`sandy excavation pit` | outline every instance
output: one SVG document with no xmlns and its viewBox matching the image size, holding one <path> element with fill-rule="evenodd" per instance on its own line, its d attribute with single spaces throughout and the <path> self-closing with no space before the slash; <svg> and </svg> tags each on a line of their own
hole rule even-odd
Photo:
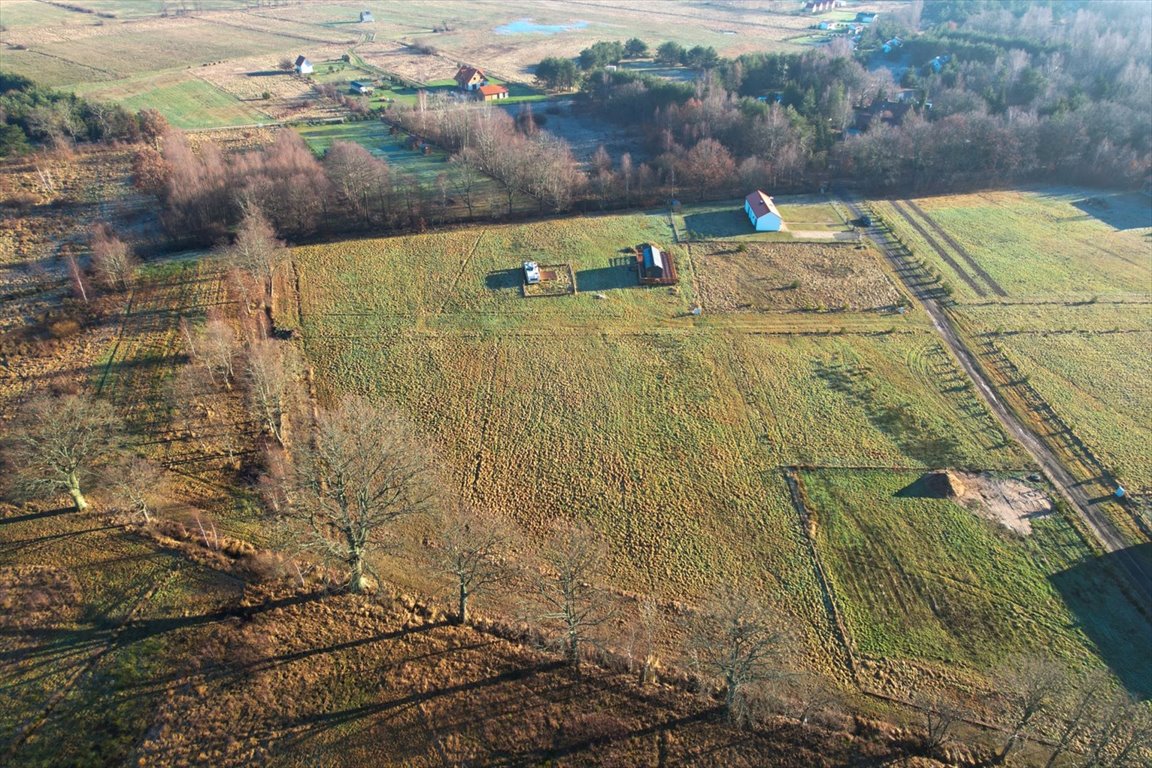
<svg viewBox="0 0 1152 768">
<path fill-rule="evenodd" d="M 1020 479 L 997 477 L 988 472 L 976 473 L 949 470 L 930 474 L 924 477 L 925 483 L 942 497 L 951 498 L 979 515 L 1025 535 L 1032 532 L 1031 519 L 1049 514 L 1053 511 L 1052 501 L 1045 492 Z"/>
</svg>

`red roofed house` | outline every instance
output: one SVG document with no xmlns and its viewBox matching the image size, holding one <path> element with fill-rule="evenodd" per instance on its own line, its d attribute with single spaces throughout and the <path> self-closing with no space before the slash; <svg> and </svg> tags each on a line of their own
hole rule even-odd
<svg viewBox="0 0 1152 768">
<path fill-rule="evenodd" d="M 473 67 L 465 66 L 461 66 L 455 76 L 455 80 L 461 89 L 467 91 L 475 91 L 488 82 L 482 70 Z"/>
<path fill-rule="evenodd" d="M 758 190 L 746 196 L 744 208 L 750 219 L 756 231 L 781 231 L 783 224 L 782 218 L 770 197 L 760 190 Z"/>
<path fill-rule="evenodd" d="M 507 88 L 501 85 L 493 85 L 483 85 L 476 89 L 476 92 L 482 101 L 490 101 L 508 98 L 509 92 Z"/>
</svg>

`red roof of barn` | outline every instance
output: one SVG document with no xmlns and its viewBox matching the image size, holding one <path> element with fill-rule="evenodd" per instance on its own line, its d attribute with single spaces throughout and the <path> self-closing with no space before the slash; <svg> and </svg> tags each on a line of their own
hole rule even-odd
<svg viewBox="0 0 1152 768">
<path fill-rule="evenodd" d="M 508 89 L 501 85 L 485 85 L 480 87 L 476 90 L 482 95 L 487 96 L 497 95 L 501 93 L 508 93 Z"/>
<path fill-rule="evenodd" d="M 762 191 L 758 190 L 746 196 L 746 201 L 751 207 L 751 208 L 757 219 L 769 212 L 779 217 L 780 213 L 776 208 L 771 198 Z"/>
</svg>

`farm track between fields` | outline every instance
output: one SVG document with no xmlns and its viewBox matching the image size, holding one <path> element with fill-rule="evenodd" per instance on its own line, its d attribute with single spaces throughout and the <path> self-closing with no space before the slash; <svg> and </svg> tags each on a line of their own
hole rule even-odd
<svg viewBox="0 0 1152 768">
<path fill-rule="evenodd" d="M 1152 578 L 1145 564 L 1128 550 L 1130 543 L 1104 511 L 1096 508 L 1081 483 L 1067 470 L 1053 448 L 1048 445 L 1013 412 L 997 394 L 992 381 L 954 327 L 950 318 L 938 299 L 917 287 L 909 285 L 913 293 L 925 308 L 934 326 L 972 381 L 990 410 L 1003 426 L 1037 463 L 1052 484 L 1087 527 L 1098 545 L 1113 556 L 1113 562 L 1130 591 L 1129 597 L 1138 610 L 1147 615 L 1152 611 Z M 901 275 L 902 260 L 874 229 L 868 233 Z M 866 209 L 855 201 L 845 200 L 848 206 L 858 218 Z"/>
<path fill-rule="evenodd" d="M 901 216 L 908 225 L 912 227 L 952 270 L 958 276 L 979 296 L 983 297 L 987 295 L 986 291 L 977 283 L 967 271 L 960 266 L 944 248 L 925 228 L 908 213 L 898 201 L 893 200 L 890 204 L 895 211 Z"/>
<path fill-rule="evenodd" d="M 813 539 L 810 515 L 802 484 L 797 468 L 792 467 L 784 469 L 784 475 L 789 491 L 793 507 L 797 514 L 798 522 L 821 593 L 823 605 L 831 628 L 844 657 L 844 664 L 853 682 L 864 691 L 858 680 L 856 659 L 848 631 L 837 607 L 837 602 Z"/>
<path fill-rule="evenodd" d="M 907 205 L 918 215 L 958 254 L 963 258 L 966 263 L 988 286 L 994 293 L 1001 297 L 1007 297 L 1007 293 L 976 260 L 967 249 L 955 240 L 950 233 L 940 226 L 924 211 L 920 205 L 913 200 L 906 200 Z"/>
</svg>

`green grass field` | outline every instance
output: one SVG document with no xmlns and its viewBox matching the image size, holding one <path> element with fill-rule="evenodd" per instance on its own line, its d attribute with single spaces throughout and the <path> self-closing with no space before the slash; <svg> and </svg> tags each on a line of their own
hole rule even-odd
<svg viewBox="0 0 1152 768">
<path fill-rule="evenodd" d="M 1029 382 L 1099 459 L 1133 492 L 1152 493 L 1152 467 L 1149 462 L 1149 448 L 1152 444 L 1152 426 L 1148 417 L 1152 410 L 1152 358 L 1147 354 L 1148 333 L 1100 334 L 1066 333 L 1062 334 L 1006 336 L 998 341 L 1019 370 L 1029 378 Z"/>
<path fill-rule="evenodd" d="M 686 204 L 674 216 L 679 232 L 697 240 L 717 240 L 783 242 L 807 238 L 796 236 L 791 231 L 771 232 L 755 232 L 743 208 L 745 202 L 741 199 L 716 203 Z M 845 233 L 851 230 L 829 202 L 815 195 L 779 196 L 774 201 L 788 230 L 825 233 L 830 237 L 837 233 Z"/>
<path fill-rule="evenodd" d="M 204 80 L 188 75 L 184 70 L 102 83 L 90 84 L 73 89 L 79 94 L 103 100 L 118 102 L 130 110 L 153 108 L 164 114 L 173 125 L 185 129 L 193 129 L 270 122 L 270 118 L 259 110 L 259 102 L 245 103 Z"/>
<path fill-rule="evenodd" d="M 403 136 L 390 135 L 388 125 L 377 120 L 367 120 L 355 122 L 298 126 L 296 130 L 314 151 L 322 154 L 336 141 L 346 141 L 360 144 L 388 162 L 391 167 L 416 176 L 426 183 L 434 182 L 437 176 L 445 171 L 447 153 L 439 150 L 432 150 L 428 154 L 407 148 Z M 494 182 L 488 181 L 488 186 L 494 186 Z"/>
<path fill-rule="evenodd" d="M 1013 653 L 1050 654 L 1078 666 L 1093 652 L 1105 660 L 1132 691 L 1152 691 L 1152 665 L 1148 656 L 1129 652 L 1152 641 L 1152 628 L 1133 608 L 1104 571 L 1084 567 L 1096 559 L 1061 513 L 1032 519 L 1033 533 L 1018 536 L 947 499 L 903 497 L 899 493 L 918 478 L 918 474 L 821 470 L 801 474 L 815 518 L 816 542 L 856 652 L 867 659 L 910 659 L 954 673 L 956 664 L 985 670 Z"/>
<path fill-rule="evenodd" d="M 1152 201 L 1145 195 L 1067 188 L 1043 188 L 873 203 L 878 212 L 912 250 L 953 286 L 956 303 L 952 311 L 975 348 L 991 354 L 1002 349 L 1008 360 L 987 353 L 985 363 L 1023 414 L 1064 455 L 1085 481 L 1110 471 L 1138 492 L 1152 491 L 1147 459 L 1152 438 L 1145 419 L 1152 403 L 1147 382 L 1152 371 L 1145 351 L 1152 328 Z M 1072 434 L 1056 434 L 1047 420 L 1045 405 L 1053 409 Z M 1123 529 L 1131 524 L 1126 513 L 1115 512 Z M 1102 467 L 1086 458 L 1079 446 L 1082 442 Z M 955 263 L 949 266 L 929 238 Z M 921 231 L 900 214 L 901 207 Z M 1112 489 L 1101 485 L 1098 491 L 1107 495 Z"/>
<path fill-rule="evenodd" d="M 1152 231 L 1152 202 L 1147 196 L 1056 188 L 1030 191 L 1007 191 L 920 199 L 915 201 L 930 220 L 909 211 L 930 235 L 941 241 L 933 225 L 943 228 L 1014 299 L 1076 301 L 1098 296 L 1152 297 L 1152 251 L 1147 240 Z M 889 203 L 877 202 L 876 208 L 920 258 L 928 259 L 957 289 L 956 297 L 963 302 L 978 298 L 953 269 L 939 258 L 924 238 L 902 219 Z M 947 243 L 941 243 L 963 269 L 970 272 L 963 259 Z"/>
</svg>

